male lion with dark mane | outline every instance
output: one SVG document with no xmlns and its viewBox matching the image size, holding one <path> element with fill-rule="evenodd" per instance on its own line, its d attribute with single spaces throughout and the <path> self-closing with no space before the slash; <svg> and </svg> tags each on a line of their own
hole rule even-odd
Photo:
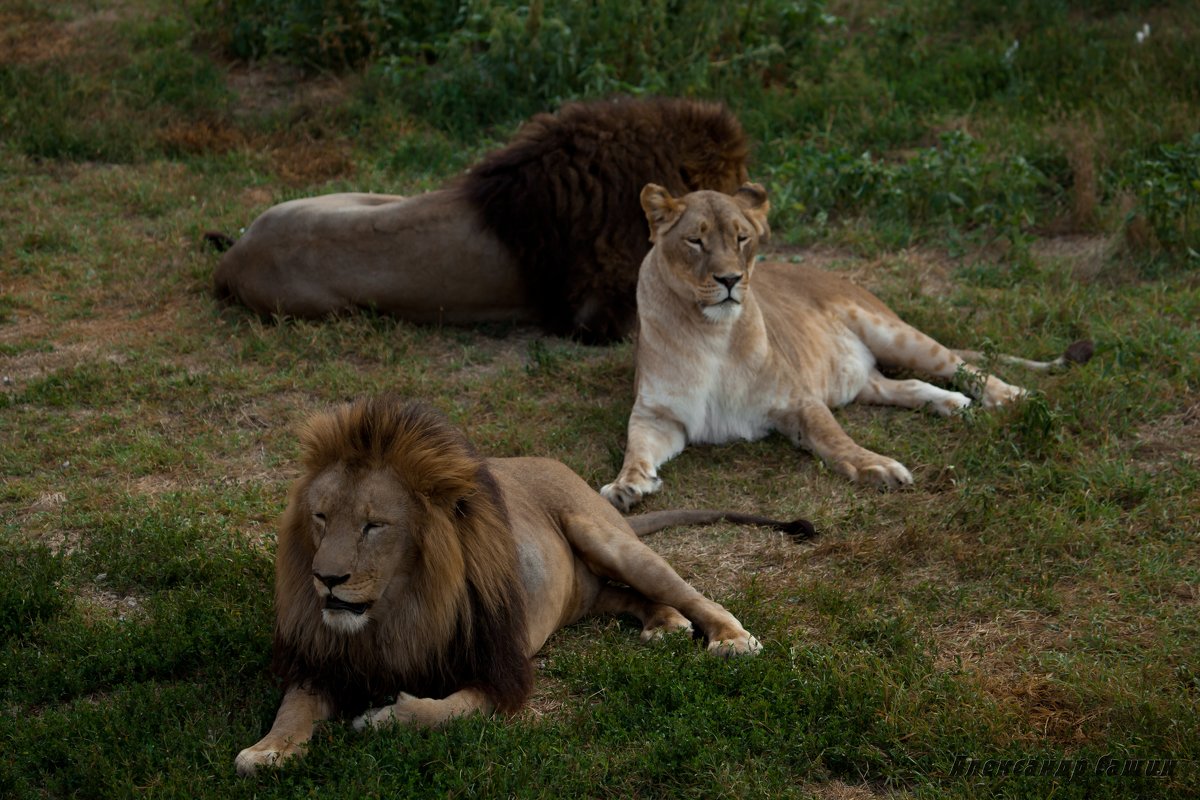
<svg viewBox="0 0 1200 800">
<path fill-rule="evenodd" d="M 648 248 L 637 200 L 642 185 L 653 181 L 680 193 L 704 188 L 732 193 L 746 178 L 747 140 L 737 119 L 721 104 L 681 99 L 624 99 L 566 104 L 557 113 L 536 115 L 522 127 L 508 145 L 494 152 L 443 189 L 411 197 L 357 193 L 336 194 L 284 202 L 262 213 L 222 258 L 214 274 L 215 292 L 265 315 L 317 317 L 367 307 L 421 324 L 536 321 L 549 332 L 599 344 L 623 338 L 634 329 L 637 270 Z"/>
<path fill-rule="evenodd" d="M 539 458 L 486 459 L 478 456 L 462 435 L 428 407 L 385 397 L 356 402 L 310 419 L 302 437 L 304 473 L 294 484 L 281 523 L 276 559 L 274 669 L 284 680 L 285 694 L 270 732 L 236 757 L 237 772 L 244 775 L 302 752 L 318 719 L 354 716 L 356 728 L 399 722 L 433 726 L 471 712 L 513 712 L 525 703 L 534 679 L 531 657 L 555 630 L 588 614 L 629 613 L 641 620 L 643 640 L 695 625 L 717 655 L 754 654 L 761 646 L 730 613 L 692 588 L 636 536 L 672 525 L 728 520 L 776 527 L 802 537 L 813 534 L 808 522 L 780 523 L 753 516 L 712 511 L 661 512 L 625 519 L 564 464 Z"/>
</svg>

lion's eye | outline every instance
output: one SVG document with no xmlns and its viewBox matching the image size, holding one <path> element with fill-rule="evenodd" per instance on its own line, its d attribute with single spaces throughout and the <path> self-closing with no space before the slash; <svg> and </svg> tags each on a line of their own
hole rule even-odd
<svg viewBox="0 0 1200 800">
<path fill-rule="evenodd" d="M 689 237 L 684 241 L 690 246 L 697 249 L 703 249 L 703 242 L 701 238 L 697 237 Z"/>
<path fill-rule="evenodd" d="M 384 527 L 383 523 L 369 522 L 362 527 L 362 535 L 366 536 Z"/>
<path fill-rule="evenodd" d="M 743 246 L 749 241 L 750 237 L 745 234 L 739 234 L 737 237 L 737 242 L 739 247 Z"/>
<path fill-rule="evenodd" d="M 313 519 L 319 526 L 323 527 L 326 522 L 326 516 L 322 513 L 317 512 L 312 515 Z"/>
</svg>

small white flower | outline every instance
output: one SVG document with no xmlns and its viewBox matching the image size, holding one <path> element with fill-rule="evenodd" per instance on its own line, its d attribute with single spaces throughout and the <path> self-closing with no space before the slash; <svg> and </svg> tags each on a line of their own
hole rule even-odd
<svg viewBox="0 0 1200 800">
<path fill-rule="evenodd" d="M 1145 23 L 1139 31 L 1135 35 L 1135 40 L 1139 45 L 1144 43 L 1150 36 L 1150 27 L 1149 23 Z"/>
<path fill-rule="evenodd" d="M 1019 47 L 1019 40 L 1015 39 L 1005 52 L 1003 58 L 1006 64 L 1011 64 Z"/>
</svg>

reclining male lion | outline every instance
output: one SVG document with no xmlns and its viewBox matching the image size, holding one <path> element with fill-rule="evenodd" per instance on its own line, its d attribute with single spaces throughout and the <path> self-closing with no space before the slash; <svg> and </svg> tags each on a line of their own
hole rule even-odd
<svg viewBox="0 0 1200 800">
<path fill-rule="evenodd" d="M 419 323 L 469 323 L 499 321 L 536 321 L 553 334 L 574 336 L 591 343 L 609 342 L 629 334 L 636 319 L 635 298 L 638 267 L 648 248 L 638 201 L 641 186 L 653 181 L 680 193 L 703 188 L 732 192 L 746 179 L 747 142 L 738 120 L 722 105 L 682 99 L 619 100 L 567 104 L 555 114 L 540 114 L 525 124 L 509 143 L 442 189 L 413 197 L 351 193 L 288 201 L 265 211 L 223 257 L 214 274 L 215 292 L 265 315 L 319 317 L 358 308 L 370 308 Z"/>
<path fill-rule="evenodd" d="M 302 752 L 317 721 L 332 716 L 356 717 L 356 728 L 395 722 L 434 725 L 471 712 L 514 711 L 525 702 L 534 678 L 530 658 L 555 630 L 588 614 L 630 613 L 642 621 L 642 639 L 695 625 L 708 641 L 708 651 L 721 655 L 752 654 L 761 646 L 730 613 L 692 588 L 662 559 L 636 537 L 672 524 L 729 521 L 771 525 L 801 537 L 813 534 L 808 522 L 780 523 L 753 516 L 704 511 L 660 512 L 626 520 L 563 463 L 537 458 L 485 459 L 478 456 L 460 433 L 427 408 L 386 397 L 357 402 L 311 420 L 303 436 L 305 474 L 294 483 L 281 525 L 276 558 L 275 670 L 285 681 L 285 695 L 268 735 L 236 756 L 237 771 L 244 775 Z"/>
</svg>

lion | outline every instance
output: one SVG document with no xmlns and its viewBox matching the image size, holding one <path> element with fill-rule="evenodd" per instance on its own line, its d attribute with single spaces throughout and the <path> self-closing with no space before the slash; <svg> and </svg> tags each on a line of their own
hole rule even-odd
<svg viewBox="0 0 1200 800">
<path fill-rule="evenodd" d="M 432 727 L 469 713 L 514 712 L 525 703 L 533 682 L 532 656 L 555 630 L 588 614 L 627 613 L 641 620 L 643 640 L 677 629 L 701 631 L 712 654 L 754 655 L 761 645 L 732 614 L 694 589 L 637 537 L 669 525 L 727 521 L 770 525 L 804 539 L 815 532 L 806 520 L 783 523 L 751 515 L 702 510 L 658 513 L 625 519 L 564 464 L 544 458 L 483 459 L 446 419 L 424 405 L 386 395 L 357 401 L 311 418 L 302 434 L 303 475 L 294 482 L 281 524 L 277 551 L 273 667 L 284 683 L 284 697 L 268 734 L 236 756 L 236 770 L 244 776 L 303 752 L 318 719 L 352 717 L 358 729 L 398 722 Z"/>
<path fill-rule="evenodd" d="M 637 199 L 642 186 L 651 180 L 681 192 L 707 188 L 732 193 L 747 177 L 748 142 L 738 119 L 722 104 L 683 99 L 621 99 L 566 104 L 555 114 L 539 114 L 522 126 L 512 141 L 439 190 L 411 197 L 384 194 L 342 193 L 289 201 L 265 210 L 236 242 L 216 233 L 206 235 L 219 248 L 231 244 L 214 271 L 214 293 L 265 315 L 318 318 L 363 307 L 418 323 L 463 324 L 510 321 L 538 323 L 548 332 L 599 345 L 622 339 L 633 330 L 638 266 L 648 249 Z"/>
<path fill-rule="evenodd" d="M 888 378 L 880 368 L 893 367 L 961 381 L 989 408 L 1019 400 L 1026 392 L 963 361 L 980 353 L 950 350 L 904 322 L 872 293 L 832 274 L 802 265 L 756 260 L 758 245 L 769 233 L 767 194 L 759 184 L 746 183 L 732 196 L 707 190 L 676 197 L 664 187 L 649 183 L 640 194 L 653 245 L 641 267 L 637 292 L 639 331 L 636 350 L 635 401 L 629 418 L 624 463 L 615 480 L 601 488 L 601 494 L 623 511 L 662 486 L 656 470 L 688 444 L 752 440 L 777 430 L 820 457 L 830 468 L 850 479 L 892 488 L 912 483 L 912 475 L 902 463 L 859 446 L 844 431 L 830 410 L 853 401 L 928 409 L 947 416 L 971 405 L 968 395 L 917 380 Z M 1034 369 L 1051 369 L 1091 357 L 1091 342 L 1078 342 L 1053 363 L 1001 357 Z"/>
</svg>

